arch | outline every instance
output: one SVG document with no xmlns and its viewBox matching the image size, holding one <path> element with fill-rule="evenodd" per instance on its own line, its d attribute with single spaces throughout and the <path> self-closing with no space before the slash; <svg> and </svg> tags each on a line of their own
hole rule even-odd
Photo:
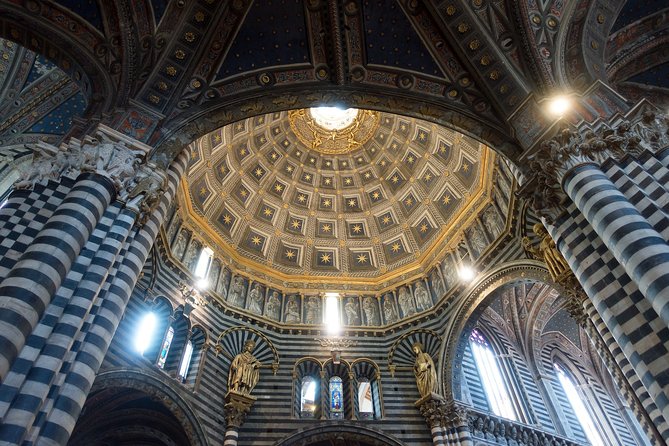
<svg viewBox="0 0 669 446">
<path fill-rule="evenodd" d="M 208 442 L 199 420 L 188 402 L 182 397 L 182 393 L 175 386 L 175 382 L 168 380 L 151 370 L 126 368 L 119 368 L 105 371 L 99 374 L 94 382 L 87 401 L 92 405 L 89 409 L 85 403 L 78 425 L 90 415 L 95 413 L 96 397 L 106 398 L 105 391 L 109 391 L 112 395 L 119 389 L 132 391 L 139 395 L 145 395 L 154 401 L 159 401 L 163 408 L 169 411 L 168 417 L 163 421 L 174 420 L 178 422 L 180 429 L 190 445 L 197 446 L 207 446 Z M 72 438 L 75 445 L 79 434 L 76 425 Z M 161 426 L 167 426 L 163 422 Z M 103 419 L 106 417 L 97 417 Z"/>
<path fill-rule="evenodd" d="M 323 365 L 318 359 L 311 357 L 304 357 L 297 360 L 293 368 L 292 375 L 293 389 L 292 393 L 293 397 L 292 412 L 292 416 L 297 418 L 306 417 L 320 417 L 321 413 L 320 406 L 321 408 L 321 390 L 320 390 Z M 316 409 L 312 414 L 302 413 L 301 407 L 303 382 L 308 377 L 313 377 L 317 383 L 317 387 L 314 404 Z"/>
<path fill-rule="evenodd" d="M 354 442 L 360 442 L 361 444 L 377 446 L 401 446 L 404 444 L 394 437 L 384 432 L 365 426 L 340 421 L 335 424 L 321 424 L 298 431 L 275 443 L 275 446 L 286 446 L 310 444 L 319 442 L 336 441 L 340 444 L 346 444 Z"/>
</svg>

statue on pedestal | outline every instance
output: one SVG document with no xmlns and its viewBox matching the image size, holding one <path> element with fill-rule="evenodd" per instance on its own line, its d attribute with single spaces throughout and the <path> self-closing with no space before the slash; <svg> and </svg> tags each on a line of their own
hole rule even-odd
<svg viewBox="0 0 669 446">
<path fill-rule="evenodd" d="M 253 356 L 252 352 L 255 347 L 255 340 L 247 340 L 244 344 L 243 351 L 235 356 L 230 366 L 228 381 L 228 391 L 238 393 L 244 395 L 249 395 L 259 380 L 259 370 L 262 364 Z"/>
<path fill-rule="evenodd" d="M 417 342 L 413 344 L 412 349 L 416 357 L 413 369 L 415 374 L 416 382 L 421 398 L 437 392 L 437 375 L 435 365 L 431 357 L 428 353 L 423 352 L 423 347 L 421 343 Z"/>
</svg>

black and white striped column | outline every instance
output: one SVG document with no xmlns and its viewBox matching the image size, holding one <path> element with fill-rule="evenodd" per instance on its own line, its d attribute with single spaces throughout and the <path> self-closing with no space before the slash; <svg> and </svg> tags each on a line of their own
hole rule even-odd
<svg viewBox="0 0 669 446">
<path fill-rule="evenodd" d="M 171 165 L 168 174 L 168 185 L 160 203 L 144 226 L 129 237 L 125 250 L 114 274 L 109 276 L 106 284 L 100 295 L 102 303 L 89 328 L 69 369 L 65 375 L 49 412 L 45 414 L 35 442 L 42 445 L 62 445 L 66 443 L 77 421 L 97 373 L 126 308 L 130 296 L 175 196 L 180 179 L 187 167 L 188 154 L 185 150 Z"/>
<path fill-rule="evenodd" d="M 641 292 L 668 327 L 669 325 L 669 246 L 662 236 L 657 232 L 602 171 L 599 166 L 592 164 L 582 164 L 567 172 L 563 180 L 563 186 L 565 191 L 586 218 L 615 258 L 635 282 Z"/>
<path fill-rule="evenodd" d="M 0 378 L 4 379 L 14 360 L 25 344 L 27 338 L 33 331 L 44 312 L 98 221 L 116 193 L 113 183 L 106 178 L 96 174 L 82 174 L 59 206 L 5 278 L 0 284 L 0 295 L 3 299 L 0 309 Z"/>
</svg>

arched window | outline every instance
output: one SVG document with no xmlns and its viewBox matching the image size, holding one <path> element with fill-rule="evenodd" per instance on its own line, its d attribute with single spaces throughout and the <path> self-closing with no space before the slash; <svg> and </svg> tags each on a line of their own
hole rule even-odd
<svg viewBox="0 0 669 446">
<path fill-rule="evenodd" d="M 373 418 L 374 414 L 374 409 L 372 393 L 372 387 L 370 382 L 365 378 L 358 382 L 358 411 L 360 418 L 364 419 L 367 418 Z"/>
<path fill-rule="evenodd" d="M 334 376 L 330 378 L 329 384 L 330 406 L 330 414 L 331 418 L 338 419 L 343 418 L 344 410 L 343 385 L 342 379 L 338 376 Z"/>
<path fill-rule="evenodd" d="M 166 347 L 165 343 L 169 336 L 168 328 L 171 324 L 172 308 L 171 304 L 163 297 L 157 297 L 151 310 L 144 313 L 140 313 L 136 321 L 135 338 L 135 349 L 143 356 L 151 361 L 156 363 L 161 369 L 164 365 L 164 358 L 161 365 L 161 360 L 159 356 L 164 352 L 166 356 L 170 349 L 171 339 Z"/>
<path fill-rule="evenodd" d="M 554 367 L 556 371 L 559 381 L 576 416 L 591 445 L 594 446 L 604 446 L 605 444 L 597 428 L 591 413 L 587 408 L 586 405 L 572 379 L 562 366 L 554 362 Z"/>
<path fill-rule="evenodd" d="M 174 329 L 171 325 L 168 329 L 162 344 L 157 362 L 158 367 L 162 369 L 165 367 L 166 360 L 169 352 L 174 335 Z"/>
<path fill-rule="evenodd" d="M 191 364 L 192 357 L 193 351 L 193 342 L 190 340 L 188 340 L 184 348 L 184 352 L 182 357 L 178 375 L 179 379 L 184 382 Z"/>
<path fill-rule="evenodd" d="M 312 376 L 308 376 L 303 379 L 300 393 L 301 397 L 300 402 L 300 413 L 302 418 L 314 418 L 316 413 L 317 405 L 317 396 L 319 391 L 318 386 L 318 380 Z"/>
<path fill-rule="evenodd" d="M 185 346 L 180 365 L 178 377 L 180 381 L 186 384 L 196 384 L 199 371 L 203 364 L 206 352 L 205 345 L 207 338 L 206 331 L 198 326 L 193 328 L 190 337 Z"/>
<path fill-rule="evenodd" d="M 353 363 L 352 368 L 354 379 L 354 410 L 355 418 L 360 420 L 371 419 L 382 419 L 381 391 L 380 382 L 380 372 L 377 364 L 370 360 L 362 359 Z"/>
<path fill-rule="evenodd" d="M 470 336 L 470 345 L 477 369 L 481 379 L 490 408 L 494 414 L 512 420 L 518 420 L 517 414 L 510 396 L 508 388 L 501 372 L 495 355 L 487 340 L 478 330 L 474 329 Z"/>
</svg>

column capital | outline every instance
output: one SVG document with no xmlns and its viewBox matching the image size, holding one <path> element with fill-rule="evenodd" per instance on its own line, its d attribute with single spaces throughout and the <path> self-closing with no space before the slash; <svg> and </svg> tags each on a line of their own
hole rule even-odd
<svg viewBox="0 0 669 446">
<path fill-rule="evenodd" d="M 224 406 L 227 426 L 228 429 L 232 428 L 239 429 L 243 424 L 248 413 L 256 400 L 256 398 L 249 395 L 245 395 L 235 392 L 228 392 L 226 395 L 224 400 L 225 404 Z"/>
<path fill-rule="evenodd" d="M 454 401 L 448 401 L 441 396 L 435 393 L 431 393 L 420 399 L 415 404 L 425 419 L 430 428 L 443 427 L 447 428 L 467 425 L 468 410 L 465 406 Z"/>
<path fill-rule="evenodd" d="M 537 149 L 527 160 L 532 177 L 521 188 L 520 194 L 531 201 L 538 214 L 550 221 L 554 221 L 569 200 L 562 188 L 562 182 L 568 172 L 581 165 L 590 164 L 600 165 L 609 159 L 619 160 L 628 155 L 637 156 L 646 151 L 653 153 L 669 144 L 669 116 L 660 113 L 647 102 L 642 102 L 624 116 L 617 115 L 608 122 L 598 122 L 591 124 L 572 125 L 565 122 L 558 126 L 554 134 L 540 143 Z"/>
</svg>

